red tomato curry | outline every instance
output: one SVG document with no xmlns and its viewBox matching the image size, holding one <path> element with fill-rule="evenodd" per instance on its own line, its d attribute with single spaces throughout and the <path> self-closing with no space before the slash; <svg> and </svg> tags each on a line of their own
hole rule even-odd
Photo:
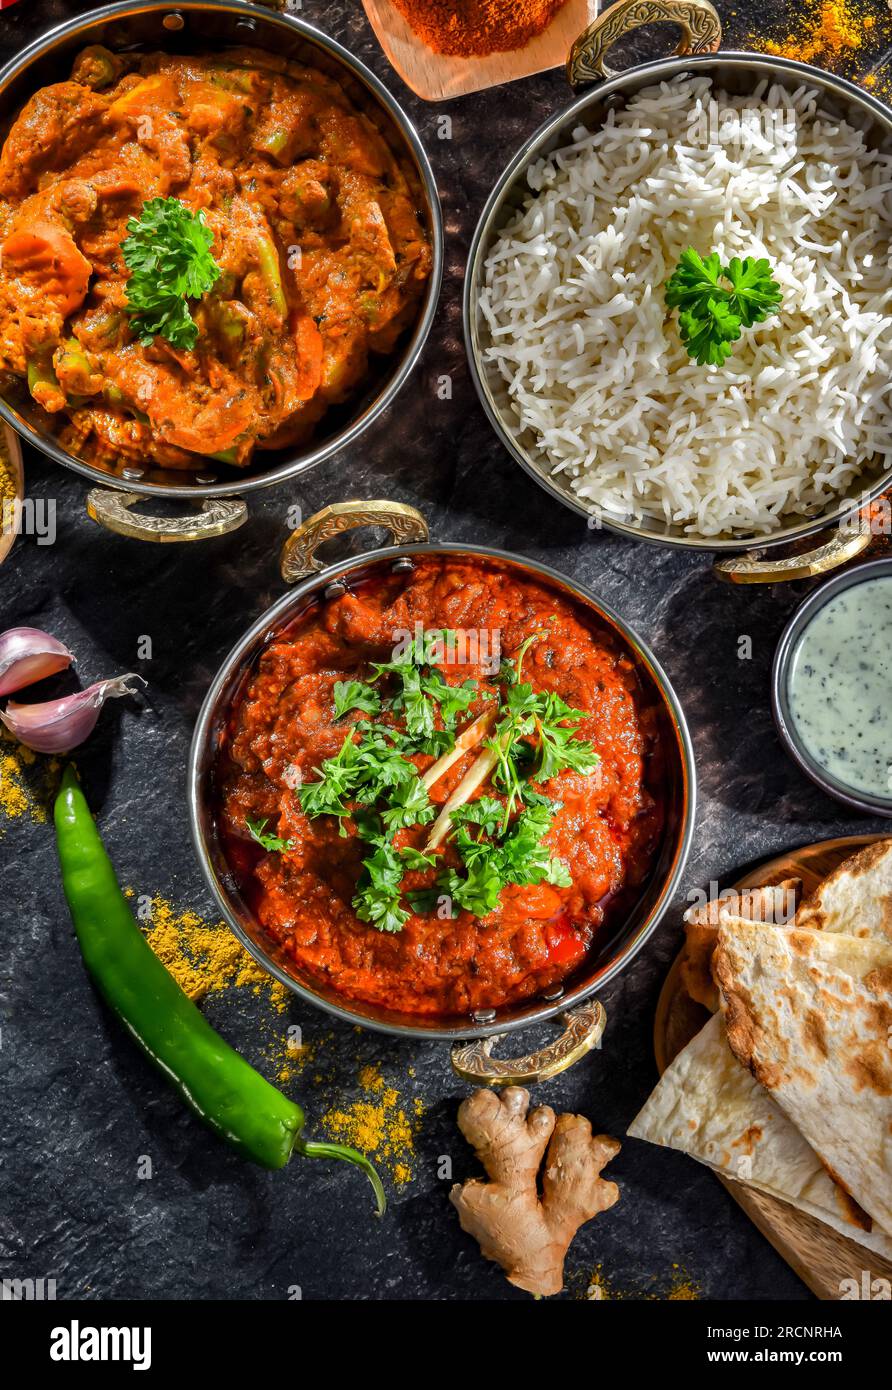
<svg viewBox="0 0 892 1390">
<path fill-rule="evenodd" d="M 333 77 L 262 52 L 242 48 L 214 56 L 116 55 L 94 46 L 75 59 L 71 79 L 37 91 L 15 120 L 0 154 L 0 372 L 23 378 L 40 408 L 66 422 L 59 441 L 77 456 L 109 467 L 150 461 L 166 469 L 207 470 L 207 456 L 243 467 L 257 450 L 303 445 L 329 409 L 348 398 L 368 375 L 370 354 L 389 354 L 414 318 L 431 268 L 431 251 L 418 210 L 421 201 L 414 173 Z M 160 336 L 144 347 L 129 330 L 122 242 L 146 200 L 172 197 L 204 215 L 213 233 L 212 256 L 223 271 L 214 287 L 191 307 L 199 336 L 194 349 L 177 348 Z"/>
<path fill-rule="evenodd" d="M 228 861 L 262 927 L 292 958 L 302 977 L 325 983 L 346 999 L 410 1015 L 447 1016 L 516 1003 L 554 987 L 580 965 L 594 940 L 639 891 L 653 863 L 663 828 L 657 707 L 645 691 L 630 653 L 587 610 L 538 582 L 486 561 L 432 557 L 417 559 L 412 574 L 389 575 L 319 605 L 266 647 L 237 697 L 217 768 L 220 826 Z M 496 909 L 481 918 L 466 910 L 445 918 L 436 911 L 412 912 L 400 931 L 383 932 L 357 917 L 352 901 L 367 849 L 351 823 L 304 815 L 298 792 L 356 731 L 357 722 L 370 717 L 357 710 L 336 720 L 332 696 L 336 682 L 365 678 L 372 662 L 387 661 L 398 636 L 417 626 L 489 636 L 474 649 L 467 643 L 439 667 L 448 684 L 476 680 L 479 692 L 457 723 L 463 729 L 485 708 L 497 685 L 489 655 L 495 638 L 505 659 L 518 651 L 527 637 L 541 633 L 524 658 L 523 677 L 538 691 L 554 691 L 585 714 L 578 731 L 601 755 L 596 776 L 565 770 L 539 789 L 561 803 L 547 837 L 547 849 L 569 869 L 570 887 L 547 883 L 504 887 Z M 430 789 L 431 800 L 440 808 L 480 753 L 480 745 L 466 752 Z M 436 868 L 407 871 L 406 887 L 428 886 L 442 867 L 458 863 L 449 838 L 435 852 Z M 286 848 L 266 852 L 253 841 L 245 827 L 262 821 Z M 400 829 L 394 843 L 423 849 L 430 825 Z M 491 778 L 474 795 L 501 796 Z M 435 759 L 423 753 L 413 760 L 421 774 Z"/>
</svg>

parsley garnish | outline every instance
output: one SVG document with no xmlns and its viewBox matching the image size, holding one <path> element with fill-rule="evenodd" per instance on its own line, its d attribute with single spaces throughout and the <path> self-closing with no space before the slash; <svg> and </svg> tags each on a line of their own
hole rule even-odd
<svg viewBox="0 0 892 1390">
<path fill-rule="evenodd" d="M 178 348 L 192 349 L 197 341 L 198 329 L 190 314 L 187 299 L 198 299 L 212 287 L 222 272 L 210 253 L 214 233 L 206 222 L 204 211 L 194 213 L 177 198 L 159 198 L 145 201 L 139 219 L 130 219 L 127 224 L 129 235 L 122 243 L 123 257 L 131 273 L 126 285 L 127 305 L 133 331 L 142 344 L 149 345 L 157 334 Z"/>
<path fill-rule="evenodd" d="M 526 885 L 547 882 L 561 886 L 570 886 L 572 881 L 566 865 L 562 860 L 551 856 L 543 841 L 553 822 L 555 810 L 546 805 L 540 804 L 520 812 L 507 835 L 502 840 L 489 840 L 472 835 L 466 827 L 472 818 L 467 813 L 471 807 L 463 807 L 451 817 L 459 825 L 452 842 L 466 870 L 465 876 L 450 868 L 437 879 L 438 888 L 451 897 L 454 908 L 464 909 L 483 917 L 497 908 L 502 889 L 510 884 Z M 492 825 L 487 807 L 480 813 L 487 829 Z"/>
<path fill-rule="evenodd" d="M 285 852 L 293 848 L 293 843 L 289 840 L 285 840 L 273 835 L 265 833 L 265 828 L 268 822 L 268 818 L 258 822 L 247 819 L 245 824 L 252 838 L 268 852 Z"/>
<path fill-rule="evenodd" d="M 600 761 L 591 744 L 578 737 L 579 721 L 585 716 L 553 692 L 538 692 L 522 678 L 523 659 L 531 645 L 547 634 L 536 632 L 523 643 L 515 659 L 504 662 L 499 674 L 503 687 L 500 715 L 488 744 L 498 755 L 492 778 L 506 800 L 485 794 L 451 811 L 452 843 L 462 869 L 446 868 L 431 886 L 403 893 L 404 874 L 436 867 L 437 857 L 410 847 L 396 848 L 392 840 L 399 831 L 432 821 L 438 812 L 411 759 L 421 751 L 436 756 L 454 746 L 456 721 L 482 693 L 474 680 L 451 686 L 434 664 L 438 642 L 451 636 L 449 632 L 432 633 L 390 662 L 373 664 L 371 679 L 336 682 L 333 693 L 336 718 L 353 711 L 399 718 L 404 726 L 361 719 L 353 724 L 338 753 L 317 767 L 318 782 L 304 782 L 297 793 L 306 816 L 335 815 L 346 837 L 348 820 L 369 849 L 353 901 L 358 917 L 381 931 L 399 932 L 411 915 L 406 902 L 417 912 L 434 911 L 443 897 L 449 898 L 453 915 L 464 909 L 482 918 L 496 909 L 504 887 L 546 882 L 569 887 L 571 880 L 566 864 L 551 855 L 544 841 L 561 806 L 531 785 L 547 781 L 566 768 L 588 774 Z M 436 728 L 437 714 L 446 728 Z"/>
<path fill-rule="evenodd" d="M 592 744 L 578 737 L 578 726 L 585 712 L 573 708 L 554 692 L 535 692 L 531 684 L 521 680 L 523 658 L 530 646 L 546 634 L 536 633 L 524 642 L 515 662 L 505 663 L 502 675 L 506 685 L 503 712 L 487 744 L 497 756 L 494 779 L 506 796 L 501 827 L 504 832 L 515 809 L 524 802 L 530 803 L 529 780 L 545 782 L 566 768 L 588 776 L 598 766 L 600 759 Z"/>
<path fill-rule="evenodd" d="M 411 914 L 401 903 L 401 882 L 406 871 L 434 867 L 434 858 L 409 847 L 397 851 L 389 840 L 382 837 L 374 841 L 374 853 L 363 861 L 364 874 L 353 900 L 359 919 L 368 922 L 379 930 L 391 933 L 400 932 Z"/>
<path fill-rule="evenodd" d="M 355 680 L 346 682 L 336 682 L 333 692 L 335 711 L 335 715 L 339 718 L 354 709 L 371 714 L 380 713 L 381 701 L 379 693 L 370 685 Z"/>
<path fill-rule="evenodd" d="M 722 366 L 733 350 L 731 344 L 741 337 L 741 329 L 751 327 L 779 310 L 782 299 L 780 287 L 772 278 L 772 269 L 767 259 L 733 259 L 724 267 L 715 251 L 704 260 L 692 247 L 682 253 L 676 269 L 666 285 L 665 298 L 668 309 L 677 308 L 680 337 L 690 355 L 700 365 Z M 721 283 L 722 278 L 730 283 L 730 288 Z"/>
</svg>

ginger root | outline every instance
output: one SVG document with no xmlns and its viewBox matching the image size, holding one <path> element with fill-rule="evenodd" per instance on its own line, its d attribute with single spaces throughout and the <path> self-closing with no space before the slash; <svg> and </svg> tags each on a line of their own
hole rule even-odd
<svg viewBox="0 0 892 1390">
<path fill-rule="evenodd" d="M 476 1153 L 490 1180 L 472 1179 L 451 1188 L 450 1199 L 457 1210 L 462 1228 L 479 1242 L 483 1256 L 500 1264 L 511 1283 L 533 1294 L 547 1296 L 562 1291 L 563 1269 L 565 1255 L 579 1227 L 619 1199 L 618 1186 L 600 1178 L 601 1169 L 620 1151 L 620 1143 L 606 1135 L 593 1136 L 590 1123 L 584 1117 L 566 1113 L 556 1118 L 551 1107 L 541 1106 L 528 1113 L 529 1093 L 521 1087 L 509 1087 L 500 1095 L 488 1090 L 478 1090 L 461 1104 L 458 1115 L 459 1128 Z M 545 1162 L 539 1195 L 538 1178 L 544 1156 Z"/>
</svg>

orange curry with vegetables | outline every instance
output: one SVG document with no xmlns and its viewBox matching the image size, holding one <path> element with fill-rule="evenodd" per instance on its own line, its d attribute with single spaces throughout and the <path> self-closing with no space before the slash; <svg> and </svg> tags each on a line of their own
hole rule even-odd
<svg viewBox="0 0 892 1390">
<path fill-rule="evenodd" d="M 661 755 L 657 708 L 626 648 L 584 608 L 545 585 L 487 560 L 430 556 L 415 559 L 414 570 L 360 583 L 342 596 L 320 602 L 266 646 L 235 700 L 217 764 L 218 813 L 224 852 L 245 900 L 270 937 L 291 956 L 301 977 L 325 983 L 343 997 L 409 1015 L 450 1016 L 519 1002 L 554 987 L 582 963 L 593 942 L 638 895 L 655 859 L 663 828 Z M 383 931 L 357 914 L 354 898 L 370 848 L 358 830 L 362 816 L 306 815 L 301 798 L 330 760 L 342 763 L 345 741 L 374 737 L 384 723 L 400 731 L 409 715 L 397 711 L 371 715 L 360 708 L 335 716 L 336 689 L 368 680 L 375 663 L 388 662 L 398 639 L 421 630 L 475 635 L 486 640 L 450 647 L 433 677 L 449 686 L 466 685 L 468 703 L 454 721 L 455 734 L 437 735 L 457 749 L 483 715 L 484 735 L 502 726 L 485 723 L 503 710 L 504 674 L 516 669 L 520 652 L 531 701 L 554 694 L 581 713 L 576 735 L 598 754 L 595 773 L 566 769 L 544 783 L 527 781 L 523 794 L 534 804 L 549 802 L 551 820 L 541 853 L 559 863 L 551 881 L 504 886 L 490 912 L 451 911 L 445 895 L 413 911 L 412 900 L 460 863 L 452 835 L 430 852 L 430 867 L 410 861 L 402 883 L 403 926 Z M 486 758 L 486 736 L 469 746 L 428 789 L 432 808 L 425 823 L 397 828 L 392 841 L 396 854 L 424 851 L 431 840 L 431 820 Z M 505 805 L 505 790 L 492 770 L 469 794 L 469 807 L 487 797 Z M 436 762 L 439 749 L 408 756 L 420 776 Z M 536 732 L 517 745 L 533 756 Z M 263 846 L 248 830 L 249 823 L 266 831 Z M 374 702 L 381 681 L 363 688 Z M 494 647 L 502 654 L 498 670 L 491 659 Z"/>
<path fill-rule="evenodd" d="M 116 55 L 94 46 L 76 58 L 70 80 L 38 90 L 14 122 L 0 156 L 0 372 L 24 378 L 40 408 L 65 420 L 59 441 L 78 457 L 111 467 L 128 460 L 187 470 L 207 468 L 207 456 L 241 467 L 256 449 L 302 446 L 329 409 L 349 396 L 367 376 L 370 354 L 388 354 L 414 318 L 432 265 L 413 172 L 396 157 L 380 131 L 330 75 L 245 48 L 213 56 Z M 204 216 L 213 234 L 211 253 L 222 272 L 210 291 L 189 307 L 199 330 L 195 348 L 185 351 L 159 337 L 143 346 L 129 328 L 122 242 L 146 200 L 172 197 Z"/>
</svg>

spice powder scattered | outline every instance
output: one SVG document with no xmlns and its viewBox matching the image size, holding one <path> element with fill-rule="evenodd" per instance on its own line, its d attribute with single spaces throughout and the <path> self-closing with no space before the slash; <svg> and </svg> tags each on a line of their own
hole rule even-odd
<svg viewBox="0 0 892 1390">
<path fill-rule="evenodd" d="M 689 1278 L 678 1264 L 674 1264 L 668 1287 L 664 1292 L 646 1291 L 619 1291 L 606 1279 L 600 1264 L 587 1276 L 571 1276 L 570 1283 L 577 1298 L 587 1301 L 699 1301 L 701 1297 L 701 1288 Z"/>
<path fill-rule="evenodd" d="M 414 1141 L 424 1109 L 421 1100 L 415 1100 L 413 1119 L 407 1115 L 397 1089 L 388 1085 L 376 1066 L 363 1066 L 359 1073 L 359 1082 L 365 1097 L 344 1108 L 332 1108 L 323 1115 L 321 1124 L 331 1139 L 349 1144 L 385 1166 L 397 1186 L 403 1186 L 413 1179 Z"/>
<path fill-rule="evenodd" d="M 763 40 L 753 35 L 753 42 L 770 54 L 808 63 L 816 60 L 830 66 L 836 61 L 855 52 L 871 41 L 877 22 L 876 14 L 861 0 L 812 0 L 786 35 L 778 39 Z"/>
<path fill-rule="evenodd" d="M 178 911 L 160 895 L 151 899 L 151 914 L 147 938 L 152 949 L 190 998 L 197 1000 L 209 993 L 233 987 L 248 987 L 255 993 L 268 990 L 271 1001 L 279 1011 L 284 1011 L 288 1001 L 288 991 L 256 962 L 240 944 L 223 922 L 210 923 L 191 910 Z"/>
<path fill-rule="evenodd" d="M 451 56 L 478 57 L 521 48 L 545 30 L 567 0 L 393 0 L 396 8 L 422 41 L 435 52 Z"/>
<path fill-rule="evenodd" d="M 34 824 L 47 823 L 49 806 L 55 794 L 60 764 L 58 760 L 41 757 L 19 743 L 4 729 L 0 729 L 0 816 L 7 820 L 17 820 L 27 816 Z"/>
</svg>

